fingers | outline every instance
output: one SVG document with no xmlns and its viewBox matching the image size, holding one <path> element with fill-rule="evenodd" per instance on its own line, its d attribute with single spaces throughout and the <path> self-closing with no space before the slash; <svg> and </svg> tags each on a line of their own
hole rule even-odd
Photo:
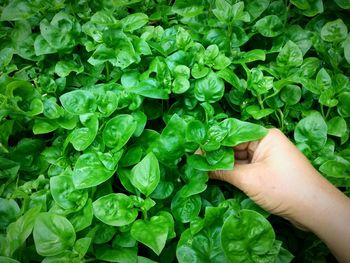
<svg viewBox="0 0 350 263">
<path fill-rule="evenodd" d="M 237 162 L 235 166 L 234 166 L 233 170 L 221 170 L 213 171 L 209 172 L 209 176 L 211 179 L 215 179 L 227 182 L 237 187 L 243 191 L 245 192 L 248 191 L 251 184 L 254 183 L 254 174 L 257 168 L 258 168 L 256 164 L 237 164 Z"/>
<path fill-rule="evenodd" d="M 259 145 L 260 141 L 253 141 L 249 142 L 243 143 L 234 147 L 235 154 L 235 158 L 238 160 L 246 160 L 251 161 Z M 246 163 L 248 162 L 243 162 Z"/>
</svg>

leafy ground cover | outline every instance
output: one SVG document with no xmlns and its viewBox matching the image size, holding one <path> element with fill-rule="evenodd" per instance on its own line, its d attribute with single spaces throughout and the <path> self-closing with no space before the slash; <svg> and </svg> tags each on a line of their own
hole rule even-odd
<svg viewBox="0 0 350 263">
<path fill-rule="evenodd" d="M 0 262 L 161 262 L 291 262 L 325 262 L 330 255 L 325 246 L 313 235 L 297 231 L 285 221 L 269 215 L 238 190 L 224 183 L 208 181 L 208 171 L 218 169 L 232 169 L 234 162 L 232 146 L 248 141 L 262 138 L 270 127 L 277 127 L 287 134 L 325 177 L 348 194 L 350 163 L 349 137 L 350 97 L 349 71 L 350 67 L 349 0 L 243 0 L 177 0 L 47 1 L 1 0 L 0 12 Z M 193 154 L 199 147 L 206 153 L 202 156 Z"/>
</svg>

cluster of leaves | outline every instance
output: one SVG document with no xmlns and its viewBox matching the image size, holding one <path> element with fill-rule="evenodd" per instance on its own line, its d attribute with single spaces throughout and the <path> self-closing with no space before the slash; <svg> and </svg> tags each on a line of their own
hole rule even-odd
<svg viewBox="0 0 350 263">
<path fill-rule="evenodd" d="M 76 262 L 95 261 L 148 263 L 153 262 L 290 262 L 293 257 L 278 239 L 266 213 L 243 194 L 225 184 L 208 181 L 208 170 L 233 169 L 234 157 L 232 147 L 244 142 L 262 138 L 267 132 L 266 127 L 277 127 L 283 130 L 320 171 L 335 185 L 347 189 L 350 183 L 349 119 L 350 115 L 350 65 L 349 2 L 345 0 L 328 1 L 324 0 L 175 0 L 50 1 L 8 0 L 0 3 L 0 157 L 0 262 Z M 303 259 L 323 260 L 327 253 L 318 252 Z M 320 242 L 316 240 L 308 249 L 309 253 Z M 199 147 L 204 155 L 194 154 Z"/>
</svg>

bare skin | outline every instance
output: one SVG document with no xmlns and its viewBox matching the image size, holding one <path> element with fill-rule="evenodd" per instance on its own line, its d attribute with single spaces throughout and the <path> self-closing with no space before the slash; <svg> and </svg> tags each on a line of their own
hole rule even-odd
<svg viewBox="0 0 350 263">
<path fill-rule="evenodd" d="M 350 262 L 350 199 L 320 175 L 307 159 L 289 140 L 279 129 L 270 129 L 268 135 L 261 140 L 242 144 L 235 147 L 235 153 L 236 163 L 234 169 L 230 171 L 215 171 L 210 173 L 211 178 L 225 181 L 232 184 L 242 190 L 254 201 L 270 213 L 284 217 L 301 229 L 312 231 L 325 242 L 339 262 Z"/>
</svg>

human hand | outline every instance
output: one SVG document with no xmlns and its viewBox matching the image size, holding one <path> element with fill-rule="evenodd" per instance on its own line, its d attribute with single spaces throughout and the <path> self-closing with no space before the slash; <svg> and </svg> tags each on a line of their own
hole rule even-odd
<svg viewBox="0 0 350 263">
<path fill-rule="evenodd" d="M 259 141 L 254 141 L 239 145 L 234 148 L 236 161 L 233 171 L 214 171 L 209 174 L 211 178 L 225 181 L 230 183 L 239 188 L 244 192 L 255 202 L 263 208 L 271 213 L 284 217 L 301 229 L 308 229 L 312 228 L 313 218 L 317 215 L 313 212 L 316 204 L 328 202 L 328 196 L 323 194 L 336 191 L 338 190 L 317 172 L 307 159 L 289 140 L 282 132 L 277 129 L 270 129 L 267 135 Z"/>
</svg>

